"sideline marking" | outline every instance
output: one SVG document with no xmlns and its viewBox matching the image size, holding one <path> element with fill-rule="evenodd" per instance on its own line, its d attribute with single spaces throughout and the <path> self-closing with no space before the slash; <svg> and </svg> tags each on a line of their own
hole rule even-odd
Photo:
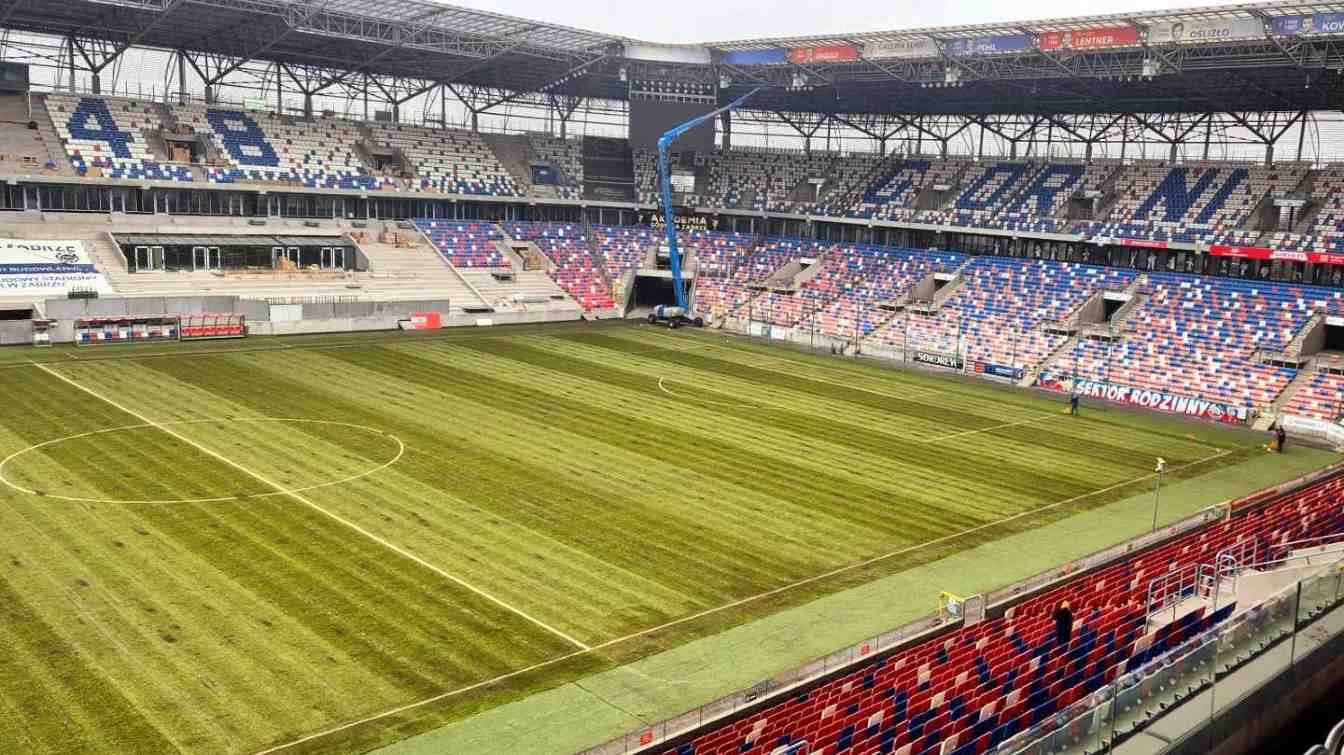
<svg viewBox="0 0 1344 755">
<path fill-rule="evenodd" d="M 314 503 L 297 492 L 290 491 L 221 454 L 164 425 L 126 407 L 43 364 L 36 364 L 37 368 L 139 420 L 164 432 L 266 485 L 396 553 L 424 567 L 489 601 L 517 615 L 580 648 L 587 652 L 591 647 L 456 576 L 357 524 Z"/>
<path fill-rule="evenodd" d="M 300 493 L 355 481 L 383 470 L 400 461 L 406 450 L 405 444 L 399 437 L 371 427 L 337 421 L 291 418 L 213 418 L 167 422 L 156 425 L 147 423 L 100 429 L 45 441 L 17 451 L 0 461 L 0 482 L 19 492 L 45 498 L 75 502 L 127 504 L 155 504 L 200 503 L 244 500 Z M 8 479 L 4 471 L 6 466 L 18 457 L 43 448 L 69 441 L 97 435 L 136 429 L 199 424 L 226 423 L 247 423 L 278 422 L 319 424 L 353 428 L 391 439 L 399 446 L 397 452 L 391 460 L 366 471 L 333 481 L 289 489 L 282 489 L 265 493 L 184 499 L 147 499 L 143 500 L 107 499 L 67 496 L 25 488 Z"/>
<path fill-rule="evenodd" d="M 901 555 L 1071 503 L 1078 500 L 1156 477 L 1156 473 L 1148 473 L 1139 477 L 980 525 L 929 541 L 917 544 L 837 568 L 793 583 L 680 618 L 554 658 L 486 680 L 403 705 L 360 719 L 342 724 L 258 751 L 255 755 L 267 755 L 417 708 L 457 696 L 586 654 L 608 648 L 680 624 L 790 590 L 794 588 Z M 1188 463 L 1178 468 L 1183 469 L 1205 463 L 1230 454 L 1234 451 L 1230 449 Z M 645 674 L 639 673 L 647 678 L 654 679 Z"/>
</svg>

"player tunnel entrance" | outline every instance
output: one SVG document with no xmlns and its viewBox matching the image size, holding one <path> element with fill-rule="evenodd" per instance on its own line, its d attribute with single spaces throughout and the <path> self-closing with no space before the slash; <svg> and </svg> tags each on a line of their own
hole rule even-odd
<svg viewBox="0 0 1344 755">
<path fill-rule="evenodd" d="M 654 275 L 642 274 L 635 277 L 633 293 L 629 307 L 632 310 L 648 310 L 660 305 L 672 306 L 677 304 L 672 278 L 668 275 Z"/>
</svg>

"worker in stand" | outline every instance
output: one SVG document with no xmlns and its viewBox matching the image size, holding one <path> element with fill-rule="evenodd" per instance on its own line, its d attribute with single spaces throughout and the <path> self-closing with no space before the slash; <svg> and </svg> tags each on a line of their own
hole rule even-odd
<svg viewBox="0 0 1344 755">
<path fill-rule="evenodd" d="M 1066 600 L 1061 602 L 1059 606 L 1052 615 L 1055 624 L 1056 632 L 1056 648 L 1067 648 L 1071 639 L 1074 616 L 1069 602 Z"/>
</svg>

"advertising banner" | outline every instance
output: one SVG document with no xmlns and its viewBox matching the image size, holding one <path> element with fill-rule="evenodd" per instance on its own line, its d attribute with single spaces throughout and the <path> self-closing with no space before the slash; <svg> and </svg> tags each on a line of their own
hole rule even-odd
<svg viewBox="0 0 1344 755">
<path fill-rule="evenodd" d="M 955 370 L 960 370 L 963 365 L 963 361 L 959 355 L 950 355 L 919 351 L 914 351 L 910 354 L 913 362 Z"/>
<path fill-rule="evenodd" d="M 1129 404 L 1160 411 L 1209 419 L 1230 424 L 1244 424 L 1251 418 L 1247 407 L 1228 405 L 1197 398 L 1119 384 L 1108 383 L 1079 378 L 1074 384 L 1073 378 L 1068 374 L 1045 371 L 1038 378 L 1038 386 L 1065 393 L 1076 393 L 1083 398 L 1095 398 L 1117 403 Z"/>
<path fill-rule="evenodd" d="M 1164 249 L 1169 247 L 1167 241 L 1105 237 L 1098 236 L 1090 240 L 1094 243 L 1103 244 L 1112 244 L 1129 247 L 1136 247 L 1158 249 Z"/>
<path fill-rule="evenodd" d="M 1344 447 L 1344 428 L 1338 424 L 1316 419 L 1286 414 L 1281 416 L 1277 419 L 1286 432 L 1293 436 L 1304 437 L 1328 443 L 1336 448 Z"/>
<path fill-rule="evenodd" d="M 950 56 L 963 56 L 1021 52 L 1031 49 L 1031 39 L 1026 34 L 1002 35 L 950 40 L 945 47 L 946 53 Z"/>
<path fill-rule="evenodd" d="M 973 370 L 977 374 L 1011 380 L 1018 380 L 1023 377 L 1024 371 L 1020 368 L 978 361 L 972 363 Z"/>
<path fill-rule="evenodd" d="M 0 297 L 32 296 L 37 297 L 53 296 L 62 298 L 73 288 L 95 289 L 101 294 L 113 293 L 110 286 L 97 270 L 82 241 L 74 240 L 42 240 L 0 239 Z"/>
<path fill-rule="evenodd" d="M 1312 17 L 1303 15 L 1297 16 L 1282 16 L 1270 18 L 1269 23 L 1270 33 L 1275 36 L 1295 36 L 1310 33 L 1312 26 Z"/>
<path fill-rule="evenodd" d="M 1193 19 L 1189 21 L 1167 22 L 1155 24 L 1150 30 L 1149 43 L 1158 45 L 1170 43 L 1180 44 L 1214 42 L 1236 39 L 1263 37 L 1265 32 L 1264 24 L 1256 18 L 1238 19 Z"/>
<path fill-rule="evenodd" d="M 1133 26 L 1118 26 L 1044 33 L 1039 38 L 1038 43 L 1041 50 L 1085 50 L 1134 45 L 1139 43 L 1140 36 L 1138 28 Z"/>
<path fill-rule="evenodd" d="M 824 63 L 833 62 L 851 61 L 859 59 L 859 52 L 856 46 L 850 45 L 828 45 L 791 49 L 788 54 L 790 62 L 797 64 Z"/>
<path fill-rule="evenodd" d="M 708 48 L 688 45 L 662 45 L 638 42 L 628 42 L 625 46 L 625 57 L 629 59 L 685 64 L 706 65 L 712 63 L 712 57 Z"/>
<path fill-rule="evenodd" d="M 1219 245 L 1211 245 L 1208 249 L 1209 254 L 1214 256 L 1256 260 L 1273 260 L 1306 262 L 1314 264 L 1344 265 L 1344 253 L 1324 252 L 1301 250 L 1296 251 L 1280 250 L 1258 247 Z"/>
<path fill-rule="evenodd" d="M 761 50 L 744 50 L 727 52 L 722 61 L 730 65 L 755 65 L 782 64 L 788 62 L 787 50 L 782 49 L 765 49 Z"/>
<path fill-rule="evenodd" d="M 1344 34 L 1344 12 L 1320 12 L 1312 15 L 1310 28 L 1299 33 L 1332 34 Z"/>
<path fill-rule="evenodd" d="M 914 39 L 866 43 L 863 49 L 863 57 L 875 59 L 888 58 L 935 58 L 940 55 L 934 39 L 922 38 Z"/>
</svg>

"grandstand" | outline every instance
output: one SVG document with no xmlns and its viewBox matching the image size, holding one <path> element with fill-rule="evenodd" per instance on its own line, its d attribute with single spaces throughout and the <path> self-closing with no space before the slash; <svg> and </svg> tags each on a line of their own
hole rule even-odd
<svg viewBox="0 0 1344 755">
<path fill-rule="evenodd" d="M 7 52 L 0 74 L 0 387 L 10 399 L 0 421 L 1 640 L 11 656 L 4 752 L 376 752 L 943 755 L 1274 750 L 1263 734 L 1340 674 L 1344 418 L 1344 160 L 1339 143 L 1344 12 L 1325 2 L 1261 3 L 1008 23 L 674 45 L 419 0 L 121 2 L 30 0 L 0 10 Z M 672 207 L 663 206 L 655 142 L 672 127 L 731 103 L 671 147 Z M 1055 609 L 1072 604 L 1071 634 L 1056 640 Z"/>
</svg>

